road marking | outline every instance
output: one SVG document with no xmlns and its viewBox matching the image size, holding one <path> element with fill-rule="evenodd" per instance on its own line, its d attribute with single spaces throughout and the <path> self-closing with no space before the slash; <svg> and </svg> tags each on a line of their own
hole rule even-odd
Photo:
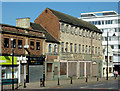
<svg viewBox="0 0 120 91">
<path fill-rule="evenodd" d="M 100 86 L 104 84 L 98 84 L 96 85 L 92 85 L 95 86 Z"/>
<path fill-rule="evenodd" d="M 79 87 L 82 88 L 88 88 L 90 86 L 85 86 L 83 87 Z"/>
</svg>

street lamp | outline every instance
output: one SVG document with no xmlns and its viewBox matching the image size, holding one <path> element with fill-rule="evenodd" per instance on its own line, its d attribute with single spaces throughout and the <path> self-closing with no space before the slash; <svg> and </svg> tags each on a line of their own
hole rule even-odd
<svg viewBox="0 0 120 91">
<path fill-rule="evenodd" d="M 28 55 L 27 66 L 27 73 L 26 78 L 26 82 L 29 83 L 29 68 L 30 56 L 30 51 L 28 50 L 29 46 L 30 45 L 25 45 L 24 48 L 28 53 L 29 57 Z"/>
<path fill-rule="evenodd" d="M 11 38 L 11 42 L 12 54 L 12 90 L 14 90 L 14 56 L 13 43 L 13 38 Z"/>
<path fill-rule="evenodd" d="M 109 35 L 107 30 L 107 70 L 106 74 L 107 72 L 106 79 L 107 81 L 108 79 L 108 39 Z M 116 36 L 114 32 L 113 36 Z"/>
</svg>

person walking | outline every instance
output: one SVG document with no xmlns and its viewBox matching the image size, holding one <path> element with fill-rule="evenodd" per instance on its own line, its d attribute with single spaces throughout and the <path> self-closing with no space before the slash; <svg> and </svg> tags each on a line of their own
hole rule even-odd
<svg viewBox="0 0 120 91">
<path fill-rule="evenodd" d="M 116 78 L 118 75 L 118 71 L 115 71 Z"/>
</svg>

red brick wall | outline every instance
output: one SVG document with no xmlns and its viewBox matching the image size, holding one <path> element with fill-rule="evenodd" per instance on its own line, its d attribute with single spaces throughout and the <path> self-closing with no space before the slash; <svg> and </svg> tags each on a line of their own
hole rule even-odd
<svg viewBox="0 0 120 91">
<path fill-rule="evenodd" d="M 41 16 L 38 16 L 34 22 L 38 24 L 41 24 L 53 37 L 54 35 L 54 39 L 55 37 L 58 41 L 59 39 L 59 21 L 57 17 L 48 9 L 47 8 L 39 15 Z M 47 13 L 44 11 L 47 10 Z"/>
<path fill-rule="evenodd" d="M 8 34 L 2 34 L 2 53 L 5 54 L 11 54 L 12 53 L 11 44 L 11 38 L 16 39 L 16 48 L 12 48 L 14 49 L 14 54 L 25 54 L 24 48 L 25 42 L 25 37 L 24 36 L 20 36 Z M 4 48 L 4 38 L 9 38 L 9 48 Z M 23 41 L 22 45 L 22 49 L 18 49 L 18 40 L 22 40 Z"/>
<path fill-rule="evenodd" d="M 1 38 L 2 43 L 1 48 L 2 46 L 2 54 L 11 54 L 12 53 L 11 42 L 11 38 L 16 39 L 16 48 L 12 48 L 14 49 L 14 54 L 18 55 L 25 54 L 25 50 L 24 47 L 26 39 L 26 36 L 17 35 L 16 33 L 16 35 L 4 33 L 4 34 L 1 35 L 2 39 Z M 34 50 L 31 50 L 29 47 L 30 54 L 33 55 L 42 55 L 43 53 L 43 43 L 44 39 L 36 38 L 29 37 L 28 40 L 29 46 L 30 44 L 30 40 L 33 40 L 34 42 Z M 26 31 L 23 29 L 19 29 L 12 27 L 7 26 L 3 26 L 2 29 L 5 31 L 13 31 L 17 33 L 19 32 L 20 34 L 22 32 L 23 33 Z M 5 48 L 4 45 L 4 38 L 9 38 L 9 48 Z M 35 32 L 31 31 L 30 31 L 27 33 L 34 35 L 42 36 L 42 33 Z M 19 49 L 18 46 L 18 40 L 22 40 L 22 49 Z M 40 50 L 36 50 L 36 42 L 40 42 Z"/>
<path fill-rule="evenodd" d="M 42 55 L 43 47 L 43 40 L 42 39 L 34 38 L 30 38 L 28 39 L 28 43 L 30 46 L 30 41 L 34 41 L 34 50 L 31 50 L 29 47 L 30 54 L 33 55 Z M 40 50 L 36 50 L 36 42 L 40 42 Z"/>
</svg>

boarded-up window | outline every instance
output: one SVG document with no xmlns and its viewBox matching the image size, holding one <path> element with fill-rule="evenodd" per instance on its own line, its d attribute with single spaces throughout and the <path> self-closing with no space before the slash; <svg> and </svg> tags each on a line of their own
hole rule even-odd
<svg viewBox="0 0 120 91">
<path fill-rule="evenodd" d="M 86 76 L 90 76 L 90 63 L 88 61 L 86 64 Z"/>
<path fill-rule="evenodd" d="M 54 67 L 54 75 L 58 75 L 58 67 Z"/>
<path fill-rule="evenodd" d="M 92 67 L 92 76 L 96 76 L 95 77 L 97 76 L 97 71 L 98 69 L 97 64 L 93 64 Z"/>
<path fill-rule="evenodd" d="M 80 62 L 80 77 L 84 76 L 84 63 L 82 62 Z"/>
<path fill-rule="evenodd" d="M 61 62 L 60 65 L 60 75 L 66 75 L 67 69 L 67 63 L 65 62 Z"/>
<path fill-rule="evenodd" d="M 69 62 L 68 65 L 68 76 L 72 77 L 70 76 L 76 76 L 76 71 L 77 73 L 76 69 L 77 70 L 76 66 L 77 67 L 76 63 L 77 64 L 76 62 Z"/>
</svg>

